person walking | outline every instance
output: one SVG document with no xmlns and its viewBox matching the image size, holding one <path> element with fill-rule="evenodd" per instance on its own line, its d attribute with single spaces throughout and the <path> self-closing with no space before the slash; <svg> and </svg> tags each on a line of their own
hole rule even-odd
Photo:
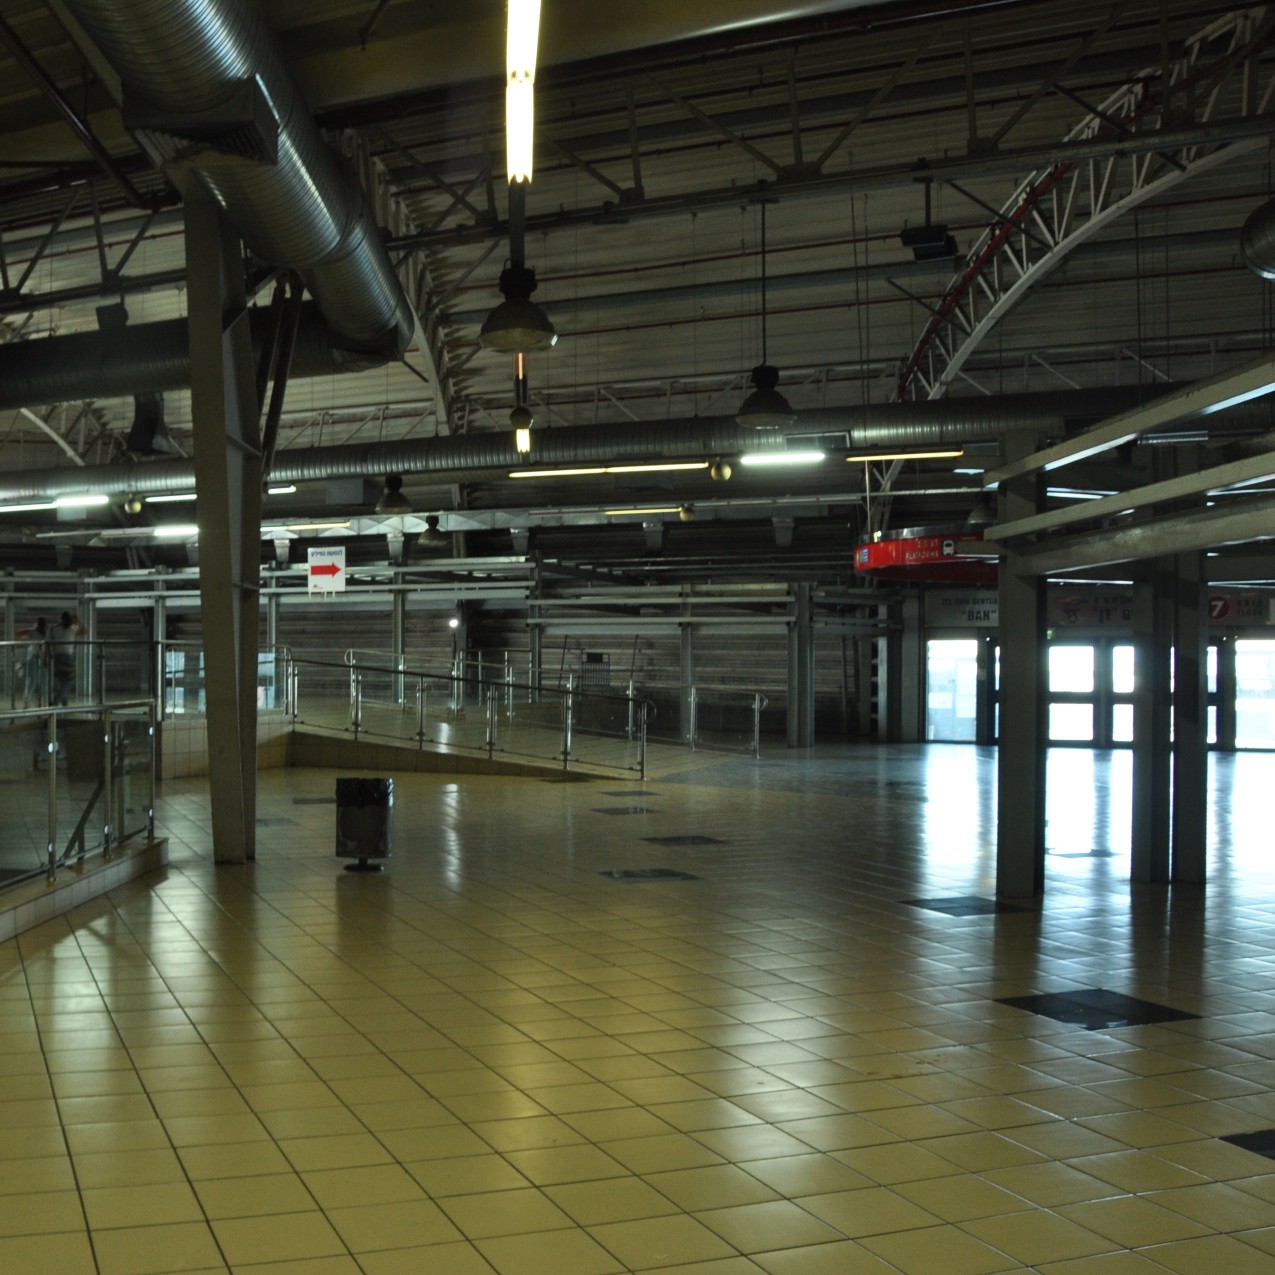
<svg viewBox="0 0 1275 1275">
<path fill-rule="evenodd" d="M 49 629 L 48 642 L 51 658 L 51 677 L 52 683 L 51 704 L 55 706 L 67 706 L 75 688 L 76 647 L 82 630 L 77 616 L 68 611 L 62 611 L 59 623 Z"/>
<path fill-rule="evenodd" d="M 29 644 L 25 655 L 23 693 L 23 708 L 47 706 L 47 668 L 49 659 L 48 628 L 46 619 L 42 616 L 36 619 L 33 625 L 18 634 L 19 638 L 28 640 Z"/>
</svg>

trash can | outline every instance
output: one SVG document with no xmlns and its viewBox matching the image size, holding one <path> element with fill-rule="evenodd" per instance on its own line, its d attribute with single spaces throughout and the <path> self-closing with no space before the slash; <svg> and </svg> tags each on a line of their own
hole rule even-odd
<svg viewBox="0 0 1275 1275">
<path fill-rule="evenodd" d="M 358 860 L 345 866 L 347 871 L 381 871 L 382 864 L 369 861 L 390 858 L 392 846 L 393 780 L 389 778 L 342 777 L 336 780 L 337 821 L 336 826 L 336 857 Z"/>
</svg>

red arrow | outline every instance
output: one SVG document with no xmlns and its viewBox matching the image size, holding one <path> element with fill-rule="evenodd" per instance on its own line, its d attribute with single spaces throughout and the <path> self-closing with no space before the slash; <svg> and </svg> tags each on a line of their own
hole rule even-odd
<svg viewBox="0 0 1275 1275">
<path fill-rule="evenodd" d="M 341 571 L 341 567 L 334 563 L 310 566 L 310 575 L 315 576 L 322 576 L 323 575 L 334 576 Z"/>
</svg>

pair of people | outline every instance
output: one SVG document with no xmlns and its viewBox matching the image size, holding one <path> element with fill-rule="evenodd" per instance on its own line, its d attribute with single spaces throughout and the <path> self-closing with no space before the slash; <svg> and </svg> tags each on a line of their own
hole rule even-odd
<svg viewBox="0 0 1275 1275">
<path fill-rule="evenodd" d="M 66 706 L 74 690 L 76 645 L 82 630 L 77 616 L 68 611 L 63 611 L 57 624 L 49 626 L 44 617 L 38 617 L 32 626 L 18 635 L 29 642 L 25 660 L 24 695 L 23 707 L 42 706 L 46 703 L 46 689 L 51 673 L 51 692 L 47 696 L 47 703 L 53 706 Z"/>
</svg>

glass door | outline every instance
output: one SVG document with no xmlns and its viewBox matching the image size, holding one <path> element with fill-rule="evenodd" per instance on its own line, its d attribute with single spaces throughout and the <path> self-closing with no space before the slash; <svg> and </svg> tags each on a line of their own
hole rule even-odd
<svg viewBox="0 0 1275 1275">
<path fill-rule="evenodd" d="M 977 737 L 978 639 L 928 640 L 926 654 L 926 739 L 933 741 L 974 742 Z"/>
</svg>

